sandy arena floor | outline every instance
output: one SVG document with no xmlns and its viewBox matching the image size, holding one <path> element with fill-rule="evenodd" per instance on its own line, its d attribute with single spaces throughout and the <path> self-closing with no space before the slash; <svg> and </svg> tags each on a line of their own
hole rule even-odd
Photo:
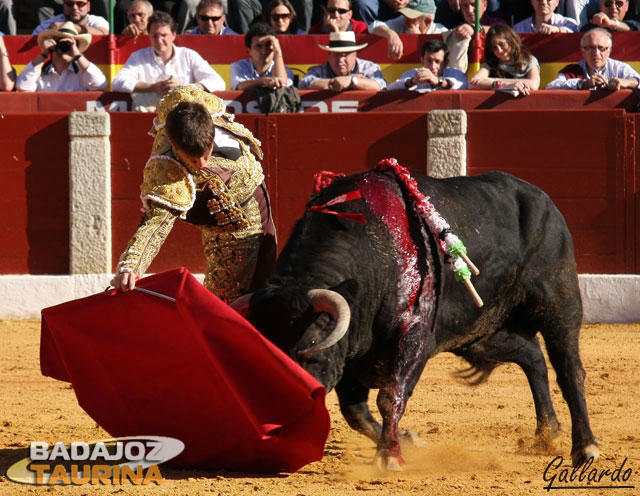
<svg viewBox="0 0 640 496">
<path fill-rule="evenodd" d="M 258 476 L 249 474 L 181 471 L 160 467 L 165 480 L 160 486 L 108 486 L 38 487 L 15 484 L 5 477 L 7 467 L 28 455 L 27 448 L 31 441 L 55 441 L 90 440 L 110 437 L 79 408 L 70 385 L 41 376 L 39 369 L 39 321 L 0 321 L 0 495 L 48 494 L 71 495 L 119 494 L 313 496 L 370 494 L 465 495 L 549 495 L 544 489 L 543 471 L 557 454 L 569 459 L 570 435 L 564 432 L 551 451 L 540 450 L 534 441 L 535 418 L 531 396 L 524 374 L 515 366 L 504 366 L 495 371 L 487 383 L 473 388 L 456 381 L 450 374 L 466 364 L 453 355 L 443 354 L 430 361 L 409 405 L 401 426 L 419 432 L 428 443 L 428 448 L 405 448 L 406 467 L 402 473 L 381 473 L 372 465 L 376 449 L 370 442 L 349 429 L 339 413 L 335 392 L 329 395 L 328 402 L 333 424 L 323 460 L 309 465 L 293 475 Z M 588 325 L 583 328 L 581 338 L 582 358 L 587 374 L 586 390 L 592 428 L 600 442 L 602 456 L 595 466 L 600 470 L 617 468 L 626 460 L 623 470 L 632 469 L 626 482 L 615 482 L 616 485 L 633 485 L 635 489 L 567 489 L 560 491 L 561 496 L 598 495 L 628 496 L 640 494 L 640 334 L 640 324 L 628 325 Z M 569 414 L 555 381 L 555 374 L 550 372 L 554 402 L 561 421 L 565 427 L 570 428 Z M 600 484 L 613 484 L 606 477 Z"/>
</svg>

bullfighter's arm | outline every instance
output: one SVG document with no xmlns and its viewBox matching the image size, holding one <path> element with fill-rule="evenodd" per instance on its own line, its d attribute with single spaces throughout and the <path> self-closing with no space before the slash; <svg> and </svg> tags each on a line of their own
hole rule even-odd
<svg viewBox="0 0 640 496">
<path fill-rule="evenodd" d="M 136 232 L 129 242 L 121 256 L 117 266 L 116 276 L 113 283 L 114 287 L 122 289 L 132 289 L 135 284 L 135 278 L 144 274 L 169 234 L 179 214 L 173 211 L 150 202 L 146 211 Z M 124 279 L 128 280 L 132 278 L 133 285 L 129 284 L 125 287 L 121 287 Z"/>
</svg>

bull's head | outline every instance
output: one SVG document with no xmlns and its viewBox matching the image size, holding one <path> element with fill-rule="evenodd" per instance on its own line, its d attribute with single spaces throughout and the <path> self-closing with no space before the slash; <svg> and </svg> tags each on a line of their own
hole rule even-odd
<svg viewBox="0 0 640 496">
<path fill-rule="evenodd" d="M 250 299 L 246 315 L 249 321 L 265 336 L 300 364 L 328 388 L 333 388 L 342 371 L 335 369 L 335 365 L 343 361 L 337 357 L 346 356 L 346 346 L 331 355 L 332 360 L 328 360 L 323 352 L 335 346 L 348 333 L 352 313 L 346 299 L 334 289 L 316 289 L 297 291 L 290 289 L 268 287 L 233 303 L 234 308 L 238 309 Z M 328 370 L 329 361 L 333 370 Z"/>
</svg>

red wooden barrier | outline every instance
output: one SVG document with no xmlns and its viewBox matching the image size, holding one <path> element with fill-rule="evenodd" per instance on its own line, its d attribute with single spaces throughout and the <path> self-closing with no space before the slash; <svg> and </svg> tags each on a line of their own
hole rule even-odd
<svg viewBox="0 0 640 496">
<path fill-rule="evenodd" d="M 637 273 L 640 268 L 640 232 L 636 220 L 640 204 L 635 191 L 640 154 L 636 134 L 640 117 L 614 110 L 468 112 L 468 174 L 475 174 L 494 169 L 510 172 L 545 189 L 564 214 L 574 236 L 579 270 L 584 273 Z M 427 115 L 423 112 L 322 115 L 242 115 L 237 117 L 262 140 L 266 158 L 263 163 L 282 247 L 296 219 L 302 215 L 316 170 L 351 172 L 374 167 L 380 159 L 394 155 L 403 165 L 422 172 L 426 167 L 427 141 Z M 3 114 L 0 120 L 0 156 L 4 172 L 0 187 L 0 205 L 4 214 L 0 230 L 0 273 L 67 274 L 69 266 L 68 147 L 67 114 L 42 113 L 34 114 Z M 152 139 L 146 134 L 151 126 L 152 114 L 112 113 L 112 220 L 114 265 L 140 218 L 139 186 Z M 158 271 L 181 264 L 199 273 L 204 267 L 198 230 L 179 221 L 151 270 Z"/>
<path fill-rule="evenodd" d="M 0 273 L 9 274 L 23 273 L 40 274 L 67 274 L 69 270 L 69 192 L 68 169 L 69 143 L 67 113 L 53 114 L 51 113 L 2 115 L 0 119 L 0 163 L 2 167 L 2 178 L 0 182 L 0 209 L 3 213 L 0 225 Z"/>
</svg>

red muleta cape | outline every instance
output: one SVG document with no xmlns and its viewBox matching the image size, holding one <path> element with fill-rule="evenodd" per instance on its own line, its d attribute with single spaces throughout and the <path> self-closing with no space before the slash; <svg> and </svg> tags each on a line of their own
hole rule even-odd
<svg viewBox="0 0 640 496">
<path fill-rule="evenodd" d="M 326 389 L 291 359 L 254 329 L 245 319 L 207 290 L 184 267 L 141 279 L 138 286 L 175 298 L 175 302 L 137 291 L 122 292 L 109 291 L 42 310 L 41 347 L 41 370 L 44 375 L 72 383 L 80 406 L 112 436 L 154 435 L 174 437 L 185 442 L 185 450 L 170 463 L 178 466 L 251 472 L 294 472 L 306 464 L 322 458 L 331 423 L 325 404 Z"/>
</svg>

